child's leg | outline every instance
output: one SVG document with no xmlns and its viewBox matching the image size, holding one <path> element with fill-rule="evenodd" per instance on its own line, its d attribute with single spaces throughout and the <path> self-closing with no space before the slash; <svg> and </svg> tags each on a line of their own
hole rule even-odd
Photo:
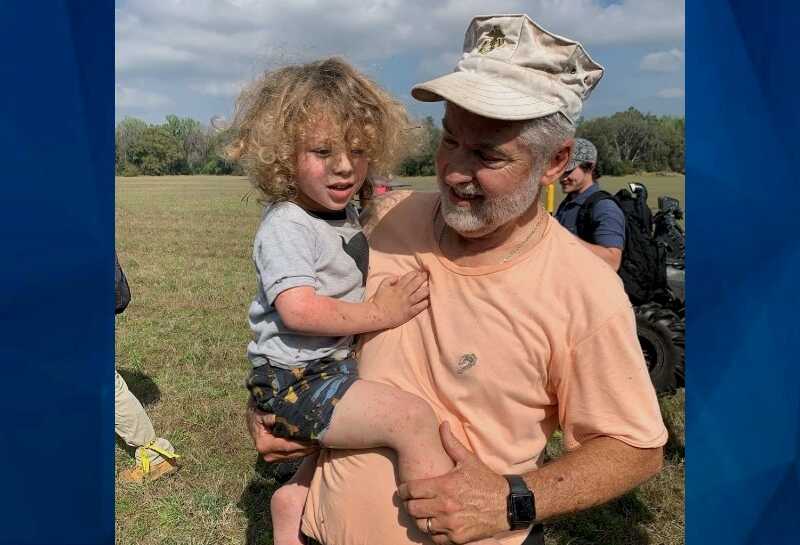
<svg viewBox="0 0 800 545">
<path fill-rule="evenodd" d="M 300 531 L 301 521 L 307 497 L 317 458 L 315 453 L 304 458 L 296 473 L 288 482 L 273 493 L 270 502 L 270 508 L 273 530 L 273 545 L 304 545 L 306 541 Z"/>
<path fill-rule="evenodd" d="M 398 453 L 398 468 L 401 482 L 442 475 L 452 469 L 453 463 L 441 444 L 436 417 L 428 403 L 416 396 L 384 384 L 358 379 L 337 403 L 330 425 L 320 441 L 325 447 L 358 449 L 380 447 L 390 447 Z"/>
</svg>

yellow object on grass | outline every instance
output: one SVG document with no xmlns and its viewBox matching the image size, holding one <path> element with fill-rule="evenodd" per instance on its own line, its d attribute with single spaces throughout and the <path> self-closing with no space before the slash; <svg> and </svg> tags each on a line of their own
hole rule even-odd
<svg viewBox="0 0 800 545">
<path fill-rule="evenodd" d="M 140 453 L 142 472 L 145 474 L 149 473 L 150 469 L 150 459 L 147 454 L 147 450 L 152 450 L 167 459 L 176 459 L 181 457 L 175 453 L 167 451 L 155 445 L 156 443 L 152 442 L 142 447 L 141 454 Z"/>
</svg>

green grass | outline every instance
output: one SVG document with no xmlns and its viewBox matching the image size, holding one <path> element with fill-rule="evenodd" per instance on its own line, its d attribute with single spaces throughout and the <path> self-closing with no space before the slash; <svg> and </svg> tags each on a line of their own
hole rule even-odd
<svg viewBox="0 0 800 545">
<path fill-rule="evenodd" d="M 117 318 L 117 365 L 133 392 L 144 402 L 158 434 L 171 440 L 182 457 L 182 469 L 176 476 L 145 485 L 116 484 L 117 544 L 155 545 L 172 544 L 201 545 L 243 544 L 264 545 L 271 543 L 270 523 L 266 517 L 268 499 L 275 486 L 270 467 L 258 461 L 242 421 L 246 397 L 242 382 L 249 368 L 244 351 L 250 336 L 245 313 L 256 285 L 250 258 L 252 238 L 260 216 L 260 208 L 246 181 L 238 177 L 197 177 L 117 178 L 117 248 L 134 296 L 128 310 Z M 548 543 L 590 543 L 592 534 L 610 544 L 683 542 L 683 448 L 673 451 L 663 474 L 623 500 L 560 522 L 548 529 Z M 669 405 L 669 419 L 682 422 L 683 398 L 679 395 L 661 400 Z M 115 453 L 118 470 L 132 466 L 130 454 L 119 444 Z M 432 179 L 412 180 L 418 189 L 432 189 Z"/>
</svg>

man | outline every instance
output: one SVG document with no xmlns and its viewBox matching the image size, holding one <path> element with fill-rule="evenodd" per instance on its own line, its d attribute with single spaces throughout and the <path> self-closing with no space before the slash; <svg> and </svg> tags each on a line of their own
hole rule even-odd
<svg viewBox="0 0 800 545">
<path fill-rule="evenodd" d="M 636 336 L 634 316 L 619 279 L 538 205 L 539 186 L 558 181 L 570 157 L 574 127 L 583 102 L 602 75 L 602 70 L 577 43 L 545 31 L 526 16 L 495 16 L 475 18 L 467 31 L 462 59 L 453 73 L 414 87 L 412 95 L 422 101 L 446 100 L 444 131 L 435 161 L 440 193 L 393 194 L 378 203 L 370 237 L 371 259 L 367 291 L 372 293 L 384 278 L 410 270 L 426 269 L 430 280 L 430 308 L 399 328 L 368 336 L 362 346 L 358 370 L 363 378 L 385 382 L 426 399 L 440 419 L 443 444 L 457 465 L 452 472 L 437 478 L 398 484 L 391 450 L 356 451 L 328 450 L 321 453 L 305 510 L 302 531 L 324 545 L 439 543 L 467 543 L 494 536 L 506 545 L 543 543 L 540 521 L 609 501 L 659 471 L 666 434 Z M 272 417 L 250 409 L 248 424 L 256 446 L 268 462 L 310 453 L 315 448 L 271 436 Z M 568 453 L 544 465 L 542 456 L 547 438 L 560 427 Z"/>
<path fill-rule="evenodd" d="M 596 171 L 597 155 L 596 147 L 587 139 L 576 139 L 570 161 L 561 180 L 562 189 L 567 195 L 560 205 L 555 216 L 559 223 L 581 239 L 589 250 L 609 264 L 615 272 L 620 269 L 625 238 L 625 220 L 623 212 L 613 200 L 607 198 L 596 200 L 599 196 L 592 198 L 599 190 Z"/>
<path fill-rule="evenodd" d="M 124 482 L 135 482 L 152 481 L 173 473 L 178 470 L 174 448 L 167 439 L 157 437 L 151 421 L 140 402 L 130 391 L 123 377 L 115 369 L 115 432 L 129 447 L 133 448 L 136 463 L 134 467 L 122 471 L 119 478 Z M 115 253 L 115 299 L 116 303 L 115 314 L 120 314 L 125 310 L 131 298 L 129 285 Z"/>
</svg>

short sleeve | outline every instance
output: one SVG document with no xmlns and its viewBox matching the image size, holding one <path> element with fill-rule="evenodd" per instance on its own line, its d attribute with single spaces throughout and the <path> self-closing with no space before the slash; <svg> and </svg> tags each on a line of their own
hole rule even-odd
<svg viewBox="0 0 800 545">
<path fill-rule="evenodd" d="M 594 206 L 592 212 L 593 220 L 599 226 L 595 229 L 593 237 L 595 244 L 605 247 L 624 248 L 625 230 L 625 220 L 623 212 L 615 202 L 609 199 L 604 199 L 597 202 Z"/>
<path fill-rule="evenodd" d="M 632 446 L 642 448 L 652 448 L 664 445 L 667 437 L 654 389 L 650 380 L 636 333 L 635 319 L 632 309 L 628 306 L 615 314 L 573 348 L 556 386 L 559 408 L 559 420 L 564 436 L 566 448 L 570 450 L 595 437 L 604 436 L 612 437 Z"/>
<path fill-rule="evenodd" d="M 253 260 L 268 303 L 271 307 L 279 294 L 288 289 L 301 286 L 316 287 L 315 246 L 316 237 L 311 227 L 300 222 L 285 217 L 274 221 L 264 222 L 257 233 L 253 251 Z"/>
</svg>

